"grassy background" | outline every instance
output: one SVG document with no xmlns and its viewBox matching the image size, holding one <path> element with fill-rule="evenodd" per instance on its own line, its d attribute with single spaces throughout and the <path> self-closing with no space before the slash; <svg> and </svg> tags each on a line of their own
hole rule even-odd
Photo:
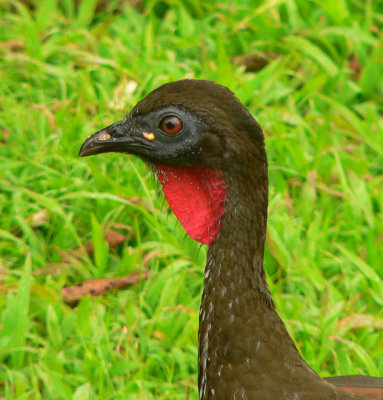
<svg viewBox="0 0 383 400">
<path fill-rule="evenodd" d="M 307 362 L 322 375 L 363 373 L 383 376 L 383 34 L 383 2 L 378 0 L 345 0 L 183 1 L 179 0 L 147 1 L 1 0 L 0 62 L 0 398 L 19 399 L 197 399 L 197 346 L 198 312 L 206 251 L 188 238 L 156 196 L 156 186 L 146 167 L 135 158 L 112 154 L 86 159 L 77 159 L 80 144 L 89 134 L 121 118 L 140 98 L 164 82 L 188 77 L 214 80 L 231 88 L 261 123 L 265 131 L 270 165 L 270 203 L 266 263 L 271 289 L 279 311 Z M 115 277 L 146 269 L 152 272 L 150 279 L 127 290 L 113 292 L 98 298 L 84 298 L 74 310 L 62 303 L 60 288 L 96 277 Z M 234 57 L 249 54 L 266 55 L 271 61 L 265 68 L 251 73 L 232 61 Z M 99 232 L 111 227 L 128 236 L 123 246 L 109 250 Z M 90 240 L 98 248 L 93 258 L 72 258 L 69 252 Z M 64 254 L 70 262 L 61 262 Z"/>
</svg>

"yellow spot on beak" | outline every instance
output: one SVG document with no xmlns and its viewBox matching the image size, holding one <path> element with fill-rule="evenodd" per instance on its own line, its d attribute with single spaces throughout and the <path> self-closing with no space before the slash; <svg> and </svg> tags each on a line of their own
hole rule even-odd
<svg viewBox="0 0 383 400">
<path fill-rule="evenodd" d="M 153 132 L 145 132 L 144 130 L 143 134 L 144 138 L 145 138 L 150 141 L 153 141 L 155 138 L 155 136 Z"/>
<path fill-rule="evenodd" d="M 104 131 L 105 132 L 103 132 L 99 135 L 98 140 L 102 141 L 106 141 L 110 139 L 111 137 L 111 135 Z"/>
</svg>

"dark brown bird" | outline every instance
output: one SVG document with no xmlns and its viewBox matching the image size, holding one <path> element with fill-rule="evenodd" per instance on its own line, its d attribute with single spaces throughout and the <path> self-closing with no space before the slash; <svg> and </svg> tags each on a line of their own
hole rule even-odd
<svg viewBox="0 0 383 400">
<path fill-rule="evenodd" d="M 263 261 L 267 219 L 268 193 L 268 172 L 263 133 L 258 123 L 231 91 L 224 87 L 208 81 L 184 80 L 162 85 L 138 103 L 124 119 L 96 133 L 85 141 L 80 151 L 80 157 L 109 152 L 132 153 L 149 163 L 158 177 L 170 206 L 188 234 L 196 240 L 209 245 L 200 315 L 199 340 L 199 395 L 201 400 L 213 399 L 248 400 L 304 400 L 363 399 L 357 395 L 383 400 L 383 378 L 353 377 L 340 377 L 327 381 L 318 376 L 302 358 L 276 311 L 265 277 Z"/>
</svg>

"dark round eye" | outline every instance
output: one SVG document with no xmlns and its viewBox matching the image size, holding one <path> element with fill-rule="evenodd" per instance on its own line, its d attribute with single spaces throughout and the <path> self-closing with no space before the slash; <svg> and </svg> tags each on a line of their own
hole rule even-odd
<svg viewBox="0 0 383 400">
<path fill-rule="evenodd" d="M 167 134 L 171 135 L 175 135 L 180 132 L 183 126 L 181 119 L 176 116 L 167 116 L 162 119 L 160 123 L 160 129 L 166 133 Z"/>
</svg>

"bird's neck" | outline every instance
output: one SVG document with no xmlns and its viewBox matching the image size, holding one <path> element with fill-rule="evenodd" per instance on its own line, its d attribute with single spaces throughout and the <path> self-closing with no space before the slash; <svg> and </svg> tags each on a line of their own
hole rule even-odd
<svg viewBox="0 0 383 400">
<path fill-rule="evenodd" d="M 205 273 L 204 288 L 200 313 L 199 348 L 199 388 L 201 400 L 231 398 L 237 398 L 234 393 L 238 393 L 239 398 L 262 398 L 255 395 L 262 387 L 262 391 L 273 390 L 298 372 L 311 377 L 312 372 L 302 359 L 276 311 L 266 281 L 263 260 L 267 218 L 268 188 L 267 167 L 266 162 L 245 176 L 240 170 L 237 175 L 227 176 L 227 201 L 220 231 L 214 244 L 209 248 Z M 243 397 L 239 397 L 240 393 L 247 394 Z M 228 390 L 232 397 L 227 397 Z"/>
</svg>

